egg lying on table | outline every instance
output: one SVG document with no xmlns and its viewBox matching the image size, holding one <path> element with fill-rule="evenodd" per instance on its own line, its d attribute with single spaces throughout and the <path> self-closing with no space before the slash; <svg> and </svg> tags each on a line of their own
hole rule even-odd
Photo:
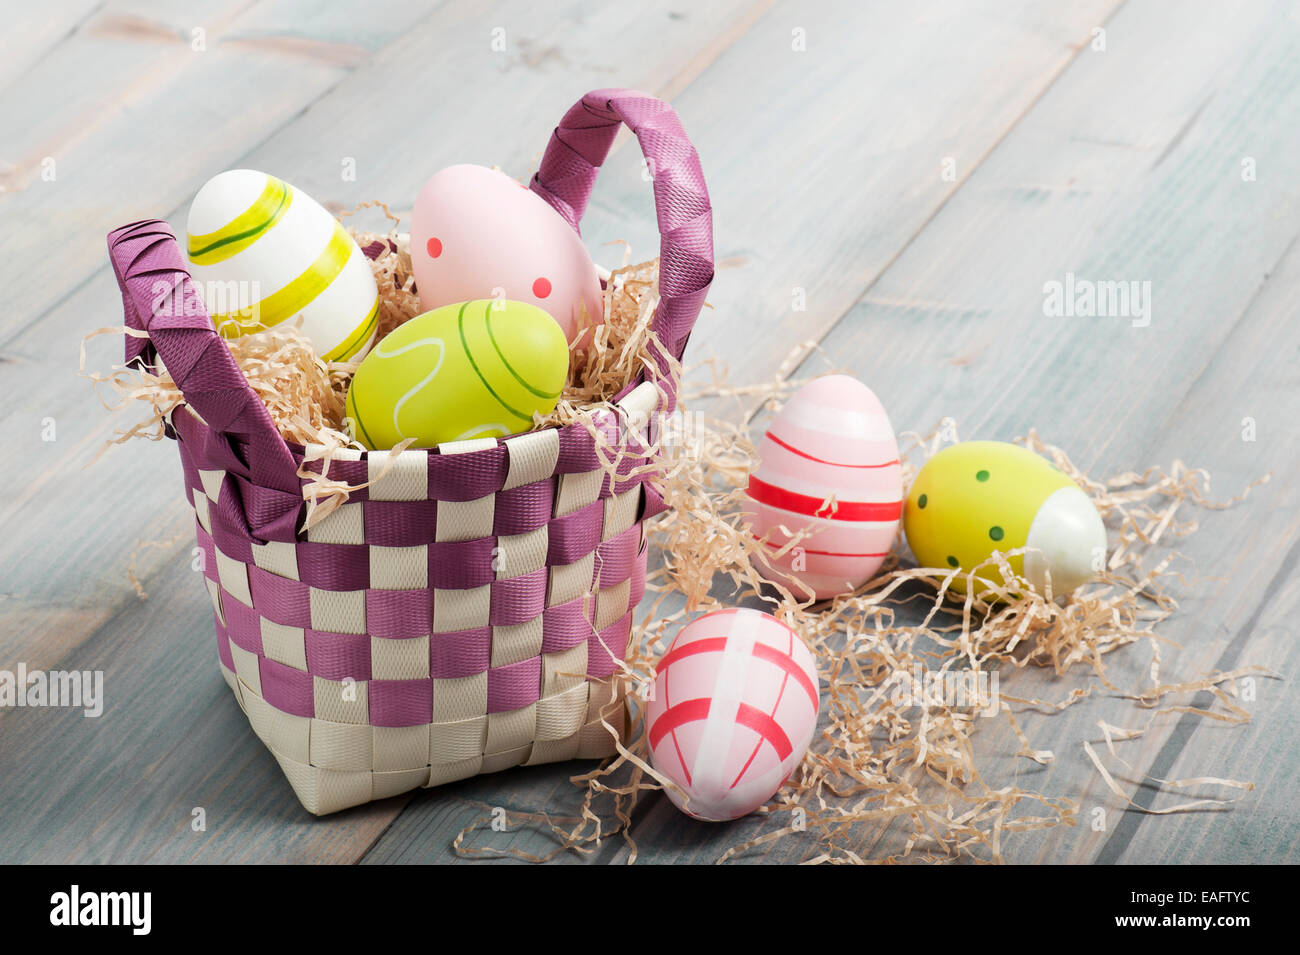
<svg viewBox="0 0 1300 955">
<path fill-rule="evenodd" d="M 603 297 L 596 268 L 576 231 L 539 195 L 499 171 L 464 163 L 444 168 L 428 180 L 417 196 L 412 215 L 411 260 L 422 309 L 428 310 L 473 299 L 501 298 L 532 304 L 552 315 L 571 342 L 584 327 L 603 322 Z"/>
<path fill-rule="evenodd" d="M 785 585 L 802 598 L 825 599 L 857 589 L 874 575 L 890 551 L 902 509 L 902 481 L 896 438 L 886 412 L 874 393 L 857 379 L 842 375 L 828 375 L 811 381 L 795 393 L 775 417 L 758 447 L 759 465 L 749 479 L 746 511 L 752 533 L 761 540 L 771 556 L 759 567 L 766 579 Z M 803 530 L 812 531 L 780 557 L 777 552 Z"/>
<path fill-rule="evenodd" d="M 1107 541 L 1103 521 L 1089 498 L 1069 477 L 1044 458 L 1018 445 L 991 441 L 969 441 L 947 447 L 925 462 L 907 496 L 904 518 L 906 538 L 921 566 L 971 570 L 997 552 L 1027 547 L 1027 553 L 1007 558 L 1011 568 L 1044 594 L 1049 574 L 1053 594 L 1063 594 L 1090 580 L 1104 565 Z M 981 568 L 978 575 L 998 584 L 1005 583 L 996 564 Z M 957 575 L 950 586 L 965 594 L 966 578 Z"/>
<path fill-rule="evenodd" d="M 188 213 L 186 250 L 192 275 L 218 332 L 229 339 L 302 318 L 302 330 L 320 357 L 332 361 L 356 360 L 371 346 L 377 326 L 379 300 L 376 282 L 365 255 L 340 222 L 306 194 L 280 179 L 255 170 L 240 169 L 223 172 L 210 180 L 197 192 Z"/>
<path fill-rule="evenodd" d="M 527 303 L 479 300 L 447 306 L 412 318 L 389 333 L 371 350 L 355 372 L 346 397 L 345 413 L 359 442 L 371 450 L 390 449 L 405 438 L 415 438 L 415 447 L 431 447 L 443 442 L 510 435 L 531 429 L 534 414 L 552 411 L 567 380 L 569 353 L 562 331 L 548 314 Z"/>
<path fill-rule="evenodd" d="M 819 706 L 818 676 L 812 654 L 796 632 L 770 615 L 747 607 L 707 613 L 681 629 L 658 664 L 653 695 L 647 706 L 646 723 L 653 767 L 685 792 L 687 801 L 669 788 L 669 799 L 690 816 L 709 821 L 723 821 L 744 816 L 768 802 L 801 763 L 815 730 Z"/>
</svg>

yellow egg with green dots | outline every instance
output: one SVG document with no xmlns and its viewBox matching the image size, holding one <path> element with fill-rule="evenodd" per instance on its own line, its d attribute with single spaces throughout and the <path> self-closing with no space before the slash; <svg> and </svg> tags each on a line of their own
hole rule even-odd
<svg viewBox="0 0 1300 955">
<path fill-rule="evenodd" d="M 545 414 L 553 410 L 564 387 L 569 367 L 569 352 L 563 331 L 548 313 L 530 304 L 504 300 L 480 300 L 445 306 L 407 320 L 381 340 L 362 361 L 353 378 L 346 399 L 346 413 L 358 442 L 372 450 L 390 449 L 405 438 L 414 438 L 414 447 L 431 447 L 447 441 L 502 437 L 531 429 L 534 413 Z"/>
<path fill-rule="evenodd" d="M 904 506 L 904 528 L 909 545 L 921 566 L 969 571 L 990 558 L 993 552 L 1029 548 L 1025 554 L 1007 558 L 1012 569 L 1031 583 L 1040 593 L 1045 593 L 1049 576 L 1053 595 L 1066 593 L 1091 580 L 1104 565 L 1107 541 L 1105 527 L 1093 503 L 1073 480 L 1040 455 L 1017 445 L 991 441 L 969 441 L 945 448 L 927 461 L 912 484 Z M 999 584 L 1005 583 L 995 563 L 978 570 L 978 577 Z M 965 594 L 966 578 L 957 575 L 950 587 Z"/>
</svg>

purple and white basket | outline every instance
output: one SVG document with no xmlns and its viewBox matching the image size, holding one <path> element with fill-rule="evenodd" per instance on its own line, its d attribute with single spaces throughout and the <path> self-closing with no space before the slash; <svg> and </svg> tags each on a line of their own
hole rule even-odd
<svg viewBox="0 0 1300 955">
<path fill-rule="evenodd" d="M 167 433 L 177 440 L 214 611 L 221 670 L 257 734 L 275 756 L 305 808 L 317 815 L 510 766 L 611 755 L 615 741 L 602 722 L 625 730 L 626 705 L 610 678 L 627 652 L 634 610 L 644 591 L 646 550 L 642 522 L 666 506 L 646 477 L 646 444 L 659 412 L 671 412 L 678 382 L 643 372 L 600 420 L 601 441 L 617 455 L 619 480 L 611 480 L 592 432 L 580 425 L 402 452 L 378 481 L 389 452 L 346 452 L 335 457 L 328 476 L 356 485 L 373 480 L 327 518 L 304 531 L 303 447 L 285 442 L 202 307 L 171 228 L 158 219 L 120 227 L 107 237 L 129 327 L 148 332 L 148 338 L 126 337 L 126 362 L 147 369 L 159 356 L 186 398 L 170 417 Z M 651 167 L 661 247 L 655 332 L 661 345 L 679 359 L 713 278 L 712 214 L 697 154 L 669 105 L 637 91 L 602 90 L 588 94 L 560 121 L 530 186 L 576 229 L 620 123 L 633 130 Z"/>
</svg>

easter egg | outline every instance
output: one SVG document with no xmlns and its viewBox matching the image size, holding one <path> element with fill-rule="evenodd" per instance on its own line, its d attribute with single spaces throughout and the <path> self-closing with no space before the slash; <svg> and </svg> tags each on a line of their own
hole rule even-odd
<svg viewBox="0 0 1300 955">
<path fill-rule="evenodd" d="M 687 793 L 687 802 L 670 789 L 668 798 L 687 814 L 709 822 L 741 818 L 769 801 L 801 762 L 815 730 L 819 707 L 818 678 L 813 656 L 798 634 L 773 616 L 753 609 L 735 608 L 705 614 L 681 629 L 658 664 L 653 696 L 647 705 L 646 724 L 653 767 Z"/>
<path fill-rule="evenodd" d="M 197 192 L 188 213 L 186 250 L 192 276 L 216 328 L 223 337 L 232 338 L 302 318 L 302 330 L 320 357 L 332 361 L 356 360 L 372 344 L 377 325 L 379 299 L 376 281 L 361 249 L 337 219 L 306 194 L 283 181 L 259 171 L 240 169 L 224 172 L 211 179 Z"/>
<path fill-rule="evenodd" d="M 428 180 L 417 195 L 412 216 L 411 261 L 422 308 L 428 310 L 473 299 L 500 298 L 532 304 L 552 315 L 571 342 L 582 329 L 603 321 L 603 298 L 596 269 L 579 236 L 543 198 L 501 172 L 477 165 L 463 164 L 446 167 Z"/>
<path fill-rule="evenodd" d="M 902 509 L 902 484 L 897 442 L 887 414 L 874 393 L 857 379 L 840 374 L 814 379 L 794 394 L 773 420 L 757 448 L 760 463 L 749 478 L 746 511 L 752 533 L 763 542 L 769 555 L 758 568 L 767 579 L 783 584 L 799 597 L 824 599 L 855 590 L 874 575 L 890 551 Z M 812 531 L 784 555 L 774 555 L 802 530 Z"/>
<path fill-rule="evenodd" d="M 1046 459 L 1022 447 L 995 441 L 968 441 L 941 450 L 924 464 L 907 495 L 904 517 L 905 534 L 920 566 L 971 570 L 997 550 L 1004 552 L 1025 546 L 1031 550 L 1007 559 L 1012 569 L 1044 593 L 1049 573 L 1053 594 L 1066 593 L 1091 579 L 1104 562 L 1107 540 L 1103 521 L 1088 496 L 1066 475 Z M 981 569 L 978 575 L 998 584 L 1005 582 L 995 564 Z M 965 594 L 967 581 L 958 575 L 950 586 Z"/>
<path fill-rule="evenodd" d="M 527 303 L 479 300 L 446 306 L 408 320 L 383 338 L 360 363 L 346 395 L 346 412 L 358 441 L 371 450 L 389 449 L 405 438 L 415 438 L 415 447 L 430 447 L 447 441 L 506 436 L 531 429 L 534 414 L 552 411 L 566 382 L 569 355 L 562 331 L 547 313 Z"/>
</svg>

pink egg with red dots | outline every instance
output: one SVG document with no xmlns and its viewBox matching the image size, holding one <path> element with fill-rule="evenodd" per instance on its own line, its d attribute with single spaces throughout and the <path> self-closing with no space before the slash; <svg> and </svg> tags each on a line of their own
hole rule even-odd
<svg viewBox="0 0 1300 955">
<path fill-rule="evenodd" d="M 652 765 L 686 795 L 667 789 L 670 800 L 690 816 L 707 821 L 725 821 L 746 815 L 768 802 L 799 766 L 813 737 L 819 710 L 819 683 L 814 657 L 798 633 L 771 615 L 748 607 L 705 613 L 681 629 L 658 664 L 654 692 L 646 708 L 646 725 Z"/>
<path fill-rule="evenodd" d="M 470 163 L 443 168 L 425 183 L 414 202 L 411 237 L 412 266 L 423 311 L 459 302 L 484 299 L 503 299 L 530 303 L 553 315 L 571 342 L 585 328 L 603 321 L 603 299 L 597 270 L 579 236 L 543 198 L 501 172 Z"/>
</svg>

